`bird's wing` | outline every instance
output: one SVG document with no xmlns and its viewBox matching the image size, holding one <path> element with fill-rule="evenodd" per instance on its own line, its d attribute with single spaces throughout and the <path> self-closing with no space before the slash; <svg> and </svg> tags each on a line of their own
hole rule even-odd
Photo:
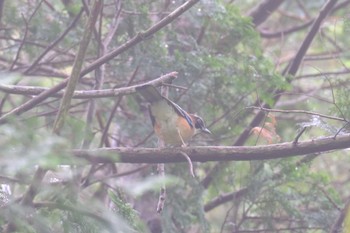
<svg viewBox="0 0 350 233">
<path fill-rule="evenodd" d="M 147 84 L 139 87 L 136 87 L 136 91 L 140 93 L 146 100 L 152 104 L 153 103 L 159 101 L 165 101 L 169 104 L 168 105 L 172 107 L 177 114 L 185 118 L 189 124 L 193 129 L 194 125 L 194 124 L 191 118 L 187 112 L 185 111 L 178 105 L 167 98 L 161 95 L 161 93 L 157 90 L 155 86 Z M 154 118 L 151 114 L 152 123 L 154 124 Z"/>
</svg>

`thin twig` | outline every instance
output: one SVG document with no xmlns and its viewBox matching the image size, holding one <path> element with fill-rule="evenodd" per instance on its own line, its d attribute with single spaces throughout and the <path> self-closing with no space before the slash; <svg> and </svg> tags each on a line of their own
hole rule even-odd
<svg viewBox="0 0 350 233">
<path fill-rule="evenodd" d="M 161 213 L 163 211 L 165 203 L 166 197 L 166 188 L 165 183 L 163 183 L 160 189 L 160 192 L 158 201 L 156 211 L 157 213 Z M 162 164 L 158 164 L 157 167 L 158 174 L 159 176 L 164 178 L 165 176 L 165 167 L 164 163 L 160 163 Z"/>
<path fill-rule="evenodd" d="M 113 119 L 117 110 L 117 109 L 121 102 L 123 96 L 119 96 L 119 97 L 115 103 L 109 117 L 107 122 L 103 130 L 103 131 L 99 146 L 102 147 L 103 145 L 107 139 L 108 132 Z M 140 66 L 137 66 L 134 71 L 127 84 L 126 87 L 130 85 L 136 77 L 139 67 Z"/>
<path fill-rule="evenodd" d="M 251 106 L 249 107 L 245 107 L 248 109 L 255 109 L 269 112 L 286 113 L 286 114 L 297 113 L 311 115 L 313 115 L 329 119 L 334 120 L 340 121 L 347 122 L 347 120 L 343 118 L 336 117 L 323 114 L 322 114 L 315 112 L 308 111 L 304 110 L 287 110 L 273 109 L 261 107 Z"/>
<path fill-rule="evenodd" d="M 18 49 L 15 57 L 9 69 L 11 71 L 12 71 L 18 60 L 20 55 L 20 53 L 23 47 L 27 36 L 28 30 L 28 23 L 24 16 L 23 15 L 22 13 L 23 22 L 24 20 L 25 26 L 24 35 L 22 40 Z"/>
<path fill-rule="evenodd" d="M 166 188 L 165 181 L 163 180 L 162 186 L 161 186 L 160 190 L 159 197 L 157 205 L 156 210 L 157 213 L 161 213 L 163 210 L 165 205 L 166 195 Z M 165 165 L 164 163 L 161 163 L 157 164 L 157 171 L 159 176 L 164 179 L 165 175 Z M 162 86 L 161 90 L 161 94 L 166 97 L 168 97 L 169 88 L 166 86 Z M 158 138 L 158 148 L 163 148 L 165 147 L 165 143 L 162 138 Z"/>
<path fill-rule="evenodd" d="M 74 64 L 70 81 L 73 80 L 77 80 L 84 60 L 85 52 L 88 44 L 90 40 L 91 30 L 95 23 L 97 15 L 99 9 L 102 4 L 101 0 L 94 1 L 93 10 L 91 11 L 95 12 L 91 14 L 88 20 L 84 33 L 83 37 L 81 41 L 78 53 Z M 20 203 L 21 205 L 26 206 L 30 206 L 33 204 L 33 200 L 38 192 L 38 188 L 40 185 L 48 170 L 45 168 L 39 166 L 36 170 L 34 174 L 33 179 L 31 183 L 25 192 Z M 64 121 L 63 115 L 68 111 L 70 104 L 71 96 L 73 92 L 72 90 L 69 94 L 68 90 L 63 97 L 67 97 L 62 100 L 64 107 L 62 104 L 61 106 L 54 125 L 53 129 L 53 133 L 60 134 L 59 133 Z M 14 222 L 10 222 L 7 226 L 5 230 L 6 233 L 16 231 L 16 226 Z M 75 84 L 74 82 L 66 87 L 74 90 L 76 82 Z"/>
<path fill-rule="evenodd" d="M 102 57 L 98 59 L 94 62 L 81 71 L 80 77 L 82 77 L 94 70 L 98 67 L 114 58 L 139 43 L 148 38 L 160 30 L 173 21 L 199 1 L 200 0 L 189 0 L 175 10 L 167 16 L 147 30 L 142 33 L 141 32 L 131 39 L 114 50 Z M 67 86 L 68 80 L 69 79 L 65 79 L 64 81 L 35 97 L 20 106 L 5 114 L 0 118 L 0 124 L 6 122 L 8 118 L 14 115 L 19 115 L 33 108 L 38 104 L 49 97 L 50 97 Z"/>
<path fill-rule="evenodd" d="M 180 151 L 179 153 L 185 157 L 189 165 L 189 171 L 192 176 L 192 177 L 196 177 L 195 176 L 193 168 L 193 164 L 189 156 L 184 152 Z"/>
<path fill-rule="evenodd" d="M 90 211 L 85 208 L 72 206 L 73 205 L 66 205 L 61 203 L 47 202 L 35 202 L 33 204 L 35 208 L 41 208 L 56 209 L 60 209 L 66 211 L 68 211 L 74 213 L 78 213 L 82 215 L 87 216 L 100 222 L 107 226 L 108 226 L 111 231 L 109 232 L 113 232 L 115 229 L 112 228 L 113 222 L 108 218 L 103 217 L 99 211 L 98 210 L 98 215 L 95 210 L 91 211 Z"/>
<path fill-rule="evenodd" d="M 131 39 L 116 49 L 111 51 L 111 52 L 102 57 L 98 59 L 92 63 L 81 72 L 83 76 L 89 73 L 95 69 L 99 66 L 107 62 L 115 57 L 120 54 L 144 40 L 151 37 L 154 34 L 174 20 L 189 9 L 198 2 L 200 1 L 198 0 L 189 0 L 184 3 L 184 4 L 180 6 L 168 15 L 154 25 L 150 28 L 143 32 L 140 32 L 135 36 Z"/>
<path fill-rule="evenodd" d="M 130 175 L 136 173 L 145 169 L 151 166 L 149 165 L 151 164 L 146 164 L 131 170 L 119 173 L 117 173 L 110 175 L 99 178 L 95 180 L 90 181 L 83 186 L 83 187 L 87 187 L 94 184 L 98 182 L 102 182 L 109 179 L 113 179 L 121 177 Z"/>
<path fill-rule="evenodd" d="M 297 145 L 298 141 L 301 136 L 305 131 L 307 128 L 308 127 L 303 127 L 302 131 L 301 129 L 300 131 L 297 135 L 293 141 L 293 145 Z"/>
<path fill-rule="evenodd" d="M 334 139 L 336 139 L 336 137 L 340 134 L 343 129 L 347 127 L 350 123 L 350 122 L 347 122 L 343 125 L 345 126 L 343 126 L 338 130 L 334 136 Z"/>
<path fill-rule="evenodd" d="M 41 0 L 34 10 L 33 12 L 30 16 L 28 20 L 27 21 L 22 13 L 22 15 L 23 21 L 24 19 L 25 26 L 25 30 L 23 38 L 21 41 L 19 48 L 17 51 L 15 58 L 12 63 L 9 69 L 10 71 L 13 70 L 13 69 L 17 62 L 19 58 L 20 54 L 21 51 L 25 43 L 28 32 L 29 26 L 29 24 L 32 19 L 39 9 L 43 1 L 44 0 Z"/>
<path fill-rule="evenodd" d="M 23 73 L 24 74 L 29 74 L 29 73 L 42 59 L 45 55 L 49 52 L 61 41 L 62 41 L 71 29 L 75 27 L 76 24 L 80 18 L 82 14 L 83 10 L 80 10 L 80 11 L 77 16 L 76 16 L 72 22 L 65 30 L 62 34 L 49 45 L 47 47 L 32 63 Z"/>
</svg>

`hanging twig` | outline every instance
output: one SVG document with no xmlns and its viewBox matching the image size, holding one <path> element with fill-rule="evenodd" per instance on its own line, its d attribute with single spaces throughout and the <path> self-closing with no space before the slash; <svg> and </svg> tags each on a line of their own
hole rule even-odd
<svg viewBox="0 0 350 233">
<path fill-rule="evenodd" d="M 157 213 L 161 213 L 164 208 L 166 198 L 166 194 L 165 177 L 165 165 L 164 163 L 160 163 L 158 164 L 157 165 L 157 170 L 158 174 L 162 179 L 163 177 L 162 187 L 161 185 L 160 192 L 158 202 L 156 210 Z M 169 87 L 165 86 L 162 86 L 161 90 L 161 94 L 166 97 L 168 97 L 168 95 Z M 158 138 L 158 148 L 164 148 L 165 146 L 165 142 L 160 138 Z"/>
<path fill-rule="evenodd" d="M 180 151 L 179 153 L 185 157 L 189 165 L 189 171 L 193 178 L 194 177 L 195 177 L 193 166 L 193 164 L 189 156 L 184 152 Z"/>
</svg>

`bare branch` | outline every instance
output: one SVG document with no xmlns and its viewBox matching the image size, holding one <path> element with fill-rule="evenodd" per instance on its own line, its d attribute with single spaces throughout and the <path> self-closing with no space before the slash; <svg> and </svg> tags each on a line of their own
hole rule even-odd
<svg viewBox="0 0 350 233">
<path fill-rule="evenodd" d="M 252 20 L 255 25 L 258 26 L 264 22 L 280 5 L 285 1 L 283 0 L 265 0 L 250 12 L 248 15 L 254 19 Z"/>
<path fill-rule="evenodd" d="M 335 4 L 336 4 L 337 0 L 329 0 L 324 6 L 321 10 L 318 16 L 312 26 L 308 34 L 304 40 L 302 44 L 294 58 L 288 70 L 287 69 L 282 73 L 284 74 L 295 75 L 298 70 L 301 63 L 305 55 L 313 40 L 318 32 L 321 25 L 324 20 L 331 11 Z"/>
<path fill-rule="evenodd" d="M 53 128 L 53 132 L 58 134 L 62 127 L 71 102 L 72 97 L 77 84 L 80 77 L 80 74 L 84 60 L 85 54 L 89 44 L 92 33 L 95 27 L 94 26 L 95 24 L 102 5 L 102 0 L 98 1 L 95 1 L 93 6 L 87 23 L 84 32 L 83 36 L 81 40 L 77 55 L 75 59 L 71 75 L 70 75 L 65 92 L 63 96 L 55 122 Z"/>
<path fill-rule="evenodd" d="M 329 233 L 333 233 L 342 232 L 342 226 L 344 222 L 345 219 L 349 213 L 350 203 L 350 198 L 347 199 L 345 206 L 340 213 L 336 221 L 333 225 L 329 232 Z"/>
<path fill-rule="evenodd" d="M 189 9 L 195 4 L 200 1 L 198 0 L 189 0 L 179 7 L 172 12 L 167 16 L 147 30 L 143 32 L 140 32 L 134 37 L 116 49 L 111 51 L 111 52 L 102 57 L 98 59 L 83 70 L 81 75 L 83 76 L 89 73 L 101 65 L 107 62 L 135 45 L 139 43 L 148 38 L 170 23 L 178 17 L 183 13 Z"/>
<path fill-rule="evenodd" d="M 19 88 L 15 86 L 7 85 L 0 84 L 0 90 L 7 92 L 9 91 L 17 94 L 20 93 L 27 95 L 33 94 L 37 93 L 36 101 L 32 101 L 36 98 L 35 97 L 29 101 L 7 113 L 0 117 L 0 124 L 6 122 L 9 117 L 15 114 L 19 115 L 27 111 L 47 98 L 56 96 L 59 97 L 63 96 L 63 92 L 58 92 L 64 87 L 63 82 L 49 89 L 44 90 L 43 88 L 31 88 L 24 90 L 27 88 Z M 135 89 L 138 85 L 133 86 L 115 89 L 100 90 L 84 91 L 75 91 L 73 94 L 73 98 L 80 98 L 84 97 L 83 99 L 93 98 L 110 97 L 123 95 L 135 93 Z M 157 86 L 161 85 L 162 83 L 166 81 L 175 79 L 177 75 L 177 72 L 171 72 L 156 79 L 139 85 L 150 84 Z"/>
<path fill-rule="evenodd" d="M 301 25 L 295 26 L 291 28 L 283 30 L 284 31 L 270 32 L 269 32 L 262 30 L 260 32 L 261 37 L 269 39 L 277 37 L 281 37 L 292 33 L 297 31 L 302 30 L 310 26 L 314 21 L 315 20 L 311 20 Z"/>
<path fill-rule="evenodd" d="M 25 25 L 25 29 L 23 38 L 17 51 L 15 58 L 12 63 L 9 69 L 11 72 L 15 66 L 19 58 L 20 54 L 21 51 L 25 43 L 25 39 L 26 41 L 29 25 L 29 24 L 31 20 L 37 12 L 39 9 L 43 1 L 40 1 L 38 5 L 36 7 L 31 15 L 30 14 L 28 21 L 22 14 L 22 17 L 24 21 Z"/>
<path fill-rule="evenodd" d="M 282 31 L 273 32 L 261 31 L 260 32 L 261 37 L 270 39 L 273 38 L 285 36 L 292 33 L 297 31 L 302 30 L 308 27 L 314 23 L 315 19 L 311 19 L 303 24 L 292 27 L 293 28 L 286 29 Z M 340 9 L 344 9 L 350 2 L 349 0 L 343 1 L 345 2 L 340 3 L 332 9 L 331 13 L 333 13 L 338 10 Z"/>
<path fill-rule="evenodd" d="M 94 62 L 81 71 L 80 77 L 84 76 L 103 64 L 107 62 L 132 47 L 141 42 L 145 39 L 149 37 L 170 23 L 190 8 L 200 0 L 189 0 L 175 10 L 156 24 L 144 32 L 143 33 L 139 33 L 134 37 L 116 49 L 105 55 Z M 15 115 L 19 115 L 31 109 L 41 102 L 64 88 L 68 84 L 68 79 L 67 79 L 48 90 L 33 98 L 27 102 L 20 106 L 14 109 L 0 118 L 0 124 L 5 122 L 11 116 Z"/>
<path fill-rule="evenodd" d="M 303 127 L 297 135 L 293 141 L 293 144 L 296 145 L 298 144 L 298 141 L 302 134 L 306 131 L 307 127 Z"/>
<path fill-rule="evenodd" d="M 336 117 L 323 114 L 315 112 L 303 110 L 287 110 L 273 109 L 260 107 L 250 106 L 252 107 L 247 107 L 247 109 L 256 109 L 265 111 L 270 112 L 282 113 L 291 114 L 296 114 L 294 113 L 300 114 L 304 114 L 318 116 L 324 118 L 330 119 L 332 120 L 343 121 L 347 122 L 347 120 L 343 118 Z"/>
<path fill-rule="evenodd" d="M 32 63 L 24 72 L 24 74 L 29 74 L 30 71 L 40 62 L 42 58 L 58 44 L 68 33 L 76 24 L 80 18 L 82 14 L 83 10 L 80 10 L 80 11 L 73 21 L 61 35 L 49 45 L 47 47 Z"/>
<path fill-rule="evenodd" d="M 229 201 L 234 201 L 235 199 L 239 199 L 243 196 L 247 194 L 248 190 L 248 188 L 243 188 L 237 191 L 219 195 L 219 196 L 204 205 L 204 211 L 207 212 L 208 212 L 218 206 Z"/>
<path fill-rule="evenodd" d="M 329 0 L 324 6 L 321 10 L 318 16 L 314 22 L 310 31 L 305 38 L 302 44 L 294 58 L 291 63 L 282 73 L 282 75 L 286 75 L 295 76 L 304 57 L 309 47 L 320 27 L 322 22 L 333 8 L 337 0 Z M 248 125 L 238 137 L 233 145 L 240 146 L 244 144 L 248 138 L 250 134 L 251 129 L 259 125 L 263 119 L 264 119 L 265 115 L 264 111 L 259 111 L 251 121 Z M 206 189 L 212 180 L 213 175 L 221 169 L 218 168 L 222 165 L 219 163 L 214 166 L 211 171 L 209 171 L 205 178 L 202 181 L 202 183 Z M 273 93 L 275 103 L 280 99 L 281 95 L 285 90 L 279 89 L 271 90 L 272 95 Z M 254 104 L 259 107 L 260 105 L 264 108 L 269 108 L 272 107 L 268 104 L 262 104 L 258 101 Z M 292 78 L 287 81 L 292 82 Z"/>
<path fill-rule="evenodd" d="M 103 130 L 100 142 L 100 147 L 102 147 L 104 143 L 105 143 L 107 139 L 107 135 L 111 124 L 116 112 L 118 107 L 120 104 L 122 100 L 122 96 L 119 96 L 119 97 L 115 103 L 105 126 Z M 131 77 L 128 82 L 127 86 L 128 86 L 132 83 L 135 78 L 138 71 L 139 67 L 136 67 Z M 175 72 L 171 72 L 174 73 L 175 75 Z M 172 75 L 171 77 L 173 77 Z"/>
<path fill-rule="evenodd" d="M 105 148 L 90 150 L 73 150 L 72 152 L 76 157 L 88 160 L 93 163 L 164 163 L 187 162 L 186 158 L 180 154 L 181 151 L 187 154 L 193 162 L 226 161 L 246 161 L 285 158 L 295 156 L 299 156 L 317 153 L 329 152 L 335 150 L 350 148 L 350 134 L 338 136 L 335 140 L 333 136 L 299 142 L 297 145 L 292 142 L 259 146 L 204 146 L 177 148 L 164 148 L 160 149 L 156 148 Z"/>
</svg>

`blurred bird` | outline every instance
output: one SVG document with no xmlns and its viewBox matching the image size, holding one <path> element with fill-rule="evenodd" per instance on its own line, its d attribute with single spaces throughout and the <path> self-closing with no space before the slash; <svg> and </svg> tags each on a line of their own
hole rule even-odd
<svg viewBox="0 0 350 233">
<path fill-rule="evenodd" d="M 153 85 L 144 85 L 136 88 L 136 90 L 150 103 L 149 110 L 150 116 L 154 130 L 159 139 L 163 140 L 166 145 L 179 146 L 185 146 L 188 141 L 197 133 L 202 132 L 208 134 L 212 134 L 205 126 L 204 122 L 201 117 L 194 114 L 189 114 L 178 105 L 162 95 Z"/>
</svg>

